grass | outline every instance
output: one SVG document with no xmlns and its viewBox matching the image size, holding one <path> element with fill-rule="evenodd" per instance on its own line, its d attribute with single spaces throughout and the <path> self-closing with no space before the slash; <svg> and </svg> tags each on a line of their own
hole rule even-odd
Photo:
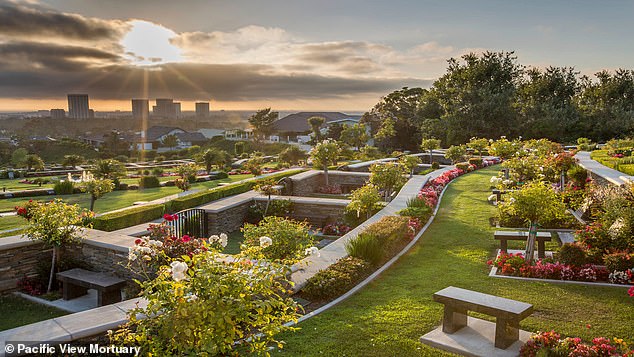
<svg viewBox="0 0 634 357">
<path fill-rule="evenodd" d="M 0 316 L 3 316 L 0 320 L 0 331 L 9 329 L 49 319 L 68 314 L 65 312 L 55 308 L 42 305 L 27 300 L 20 297 L 9 295 L 4 296 L 0 296 Z"/>
<path fill-rule="evenodd" d="M 95 212 L 102 213 L 130 206 L 135 202 L 140 201 L 150 201 L 182 192 L 176 187 L 160 187 L 141 190 L 134 190 L 114 191 L 107 194 L 95 202 Z M 84 208 L 88 208 L 90 204 L 90 198 L 88 194 L 71 194 L 73 195 L 53 196 L 39 196 L 33 200 L 48 201 L 58 197 L 71 204 L 77 204 Z M 207 189 L 215 187 L 220 183 L 227 183 L 253 177 L 252 175 L 232 175 L 226 179 L 209 181 L 192 184 L 192 189 Z M 16 206 L 25 204 L 31 198 L 13 198 L 0 200 L 0 212 L 5 211 L 12 211 Z M 18 217 L 14 217 L 9 220 L 7 216 L 0 219 L 0 231 L 18 227 L 25 223 Z M 15 225 L 20 222 L 23 223 Z"/>
<path fill-rule="evenodd" d="M 449 355 L 419 343 L 419 337 L 441 324 L 442 305 L 432 301 L 432 294 L 450 285 L 500 296 L 534 304 L 535 312 L 521 323 L 522 329 L 530 331 L 555 330 L 567 336 L 578 336 L 587 341 L 596 336 L 620 337 L 634 341 L 634 300 L 627 295 L 625 288 L 611 288 L 515 281 L 488 277 L 487 259 L 493 258 L 494 251 L 500 244 L 492 238 L 495 228 L 489 227 L 488 220 L 494 213 L 495 208 L 487 203 L 486 199 L 489 194 L 489 179 L 497 168 L 487 168 L 461 177 L 450 185 L 442 201 L 438 216 L 418 244 L 380 277 L 349 299 L 329 310 L 300 324 L 301 330 L 280 336 L 286 343 L 279 355 L 302 356 L 331 355 L 336 356 L 430 356 Z M 585 328 L 588 323 L 592 328 Z"/>
<path fill-rule="evenodd" d="M 597 161 L 603 165 L 621 172 L 627 175 L 634 175 L 634 162 L 633 164 L 634 157 L 615 158 L 608 155 L 608 150 L 596 150 L 591 152 L 591 158 Z"/>
<path fill-rule="evenodd" d="M 0 231 L 12 229 L 24 226 L 25 222 L 25 221 L 22 217 L 16 216 L 0 216 Z"/>
<path fill-rule="evenodd" d="M 236 254 L 240 253 L 240 246 L 243 242 L 244 241 L 244 237 L 243 233 L 239 230 L 234 231 L 228 234 L 228 240 L 227 245 L 223 251 L 223 253 L 228 254 Z"/>
</svg>

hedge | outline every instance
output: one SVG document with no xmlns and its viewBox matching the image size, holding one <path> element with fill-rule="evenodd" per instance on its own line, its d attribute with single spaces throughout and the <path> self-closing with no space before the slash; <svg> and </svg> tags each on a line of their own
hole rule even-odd
<svg viewBox="0 0 634 357">
<path fill-rule="evenodd" d="M 214 188 L 209 190 L 192 194 L 172 200 L 166 204 L 166 210 L 170 212 L 177 212 L 186 209 L 202 205 L 206 203 L 226 197 L 246 192 L 252 189 L 254 185 L 263 179 L 259 179 L 240 183 L 236 183 Z M 305 170 L 291 170 L 293 171 L 282 172 L 271 175 L 265 178 L 267 180 L 276 180 L 296 174 Z"/>
<path fill-rule="evenodd" d="M 145 205 L 110 213 L 97 217 L 93 221 L 93 228 L 98 230 L 107 231 L 112 231 L 140 224 L 154 220 L 161 217 L 164 213 L 165 209 L 164 205 L 160 204 L 154 204 L 150 205 Z"/>
</svg>

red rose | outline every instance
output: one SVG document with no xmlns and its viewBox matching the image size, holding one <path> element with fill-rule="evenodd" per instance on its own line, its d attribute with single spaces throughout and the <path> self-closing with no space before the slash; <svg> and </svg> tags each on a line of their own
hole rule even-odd
<svg viewBox="0 0 634 357">
<path fill-rule="evenodd" d="M 631 286 L 628 291 L 628 293 L 630 297 L 634 297 L 634 286 Z"/>
<path fill-rule="evenodd" d="M 181 238 L 182 242 L 186 242 L 184 243 L 191 241 L 191 237 L 187 235 L 185 235 Z"/>
<path fill-rule="evenodd" d="M 163 217 L 164 220 L 170 222 L 174 220 L 174 216 L 169 214 L 165 214 Z"/>
<path fill-rule="evenodd" d="M 140 239 L 136 239 L 135 242 L 136 245 L 138 245 L 142 243 L 142 240 Z"/>
</svg>

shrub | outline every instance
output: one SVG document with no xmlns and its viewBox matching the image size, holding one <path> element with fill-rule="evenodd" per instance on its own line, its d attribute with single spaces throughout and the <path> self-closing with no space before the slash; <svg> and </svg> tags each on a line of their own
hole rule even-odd
<svg viewBox="0 0 634 357">
<path fill-rule="evenodd" d="M 228 174 L 226 172 L 222 171 L 221 171 L 216 174 L 216 179 L 224 179 L 228 178 Z"/>
<path fill-rule="evenodd" d="M 59 195 L 63 195 L 72 194 L 74 190 L 74 183 L 71 181 L 58 181 L 54 186 L 54 188 L 55 194 Z"/>
<path fill-rule="evenodd" d="M 575 266 L 581 266 L 587 263 L 587 257 L 586 248 L 582 244 L 576 243 L 566 243 L 561 246 L 558 253 L 558 258 L 561 263 L 570 265 Z"/>
<path fill-rule="evenodd" d="M 385 252 L 385 256 L 391 256 L 399 250 L 404 242 L 406 242 L 410 236 L 410 230 L 408 226 L 409 218 L 400 216 L 386 216 L 366 228 L 363 233 L 375 236 L 384 248 Z"/>
<path fill-rule="evenodd" d="M 425 222 L 430 218 L 432 211 L 431 213 L 431 209 L 427 206 L 423 207 L 409 207 L 396 212 L 400 215 L 419 219 L 421 222 Z"/>
<path fill-rule="evenodd" d="M 345 249 L 350 256 L 364 260 L 377 267 L 384 259 L 385 257 L 384 245 L 376 236 L 366 233 L 362 233 L 345 244 Z"/>
<path fill-rule="evenodd" d="M 241 230 L 244 234 L 244 243 L 248 246 L 262 246 L 261 237 L 269 237 L 273 243 L 263 248 L 262 252 L 266 258 L 274 260 L 288 260 L 299 259 L 305 255 L 305 250 L 313 245 L 313 239 L 309 232 L 308 224 L 304 222 L 298 222 L 281 217 L 267 216 L 257 225 L 246 223 Z"/>
<path fill-rule="evenodd" d="M 155 176 L 142 176 L 139 180 L 139 188 L 143 189 L 147 188 L 151 188 L 160 187 L 160 183 L 158 178 Z"/>
<path fill-rule="evenodd" d="M 483 166 L 483 162 L 482 158 L 470 158 L 468 161 L 468 162 L 470 165 L 474 165 L 479 168 L 480 168 Z"/>
<path fill-rule="evenodd" d="M 347 257 L 341 259 L 326 269 L 319 272 L 308 280 L 302 291 L 305 297 L 310 300 L 324 300 L 339 296 L 347 291 L 363 279 L 368 276 L 371 268 L 368 262 L 358 258 L 351 257 Z"/>
<path fill-rule="evenodd" d="M 588 177 L 588 174 L 586 170 L 582 167 L 578 165 L 575 165 L 567 171 L 567 175 L 571 182 L 572 181 L 576 186 L 584 188 Z"/>
<path fill-rule="evenodd" d="M 164 172 L 164 170 L 163 169 L 159 167 L 156 167 L 152 169 L 152 175 L 155 176 L 159 176 L 163 174 Z"/>
<path fill-rule="evenodd" d="M 103 215 L 98 217 L 93 220 L 93 228 L 99 230 L 108 231 L 112 231 L 136 225 L 157 219 L 163 215 L 164 211 L 164 206 L 160 204 L 156 204 L 152 205 L 145 205 L 131 208 Z"/>
<path fill-rule="evenodd" d="M 129 186 L 127 183 L 119 183 L 117 186 L 117 190 L 127 190 Z"/>
<path fill-rule="evenodd" d="M 439 169 L 440 168 L 440 164 L 438 162 L 434 162 L 431 164 L 431 168 L 435 170 Z"/>
<path fill-rule="evenodd" d="M 617 252 L 613 253 L 604 255 L 603 259 L 606 266 L 609 272 L 620 271 L 626 271 L 634 268 L 634 255 L 630 254 L 626 252 Z"/>
<path fill-rule="evenodd" d="M 466 172 L 469 168 L 469 163 L 465 162 L 460 162 L 462 163 L 457 163 L 455 164 L 456 168 L 457 168 Z"/>
</svg>

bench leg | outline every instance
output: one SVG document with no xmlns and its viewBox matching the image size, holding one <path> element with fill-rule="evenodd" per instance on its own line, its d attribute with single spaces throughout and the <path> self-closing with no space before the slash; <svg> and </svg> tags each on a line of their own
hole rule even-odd
<svg viewBox="0 0 634 357">
<path fill-rule="evenodd" d="M 543 240 L 538 240 L 538 258 L 542 259 L 545 258 L 545 241 Z"/>
<path fill-rule="evenodd" d="M 507 240 L 503 239 L 501 239 L 500 242 L 500 247 L 501 253 L 508 253 L 508 245 Z"/>
<path fill-rule="evenodd" d="M 118 288 L 117 290 L 105 291 L 98 290 L 98 306 L 103 306 L 113 304 L 119 302 L 121 302 L 121 292 Z"/>
<path fill-rule="evenodd" d="M 78 285 L 70 284 L 72 283 L 63 282 L 63 299 L 66 300 L 70 300 L 87 294 L 87 288 Z"/>
<path fill-rule="evenodd" d="M 457 331 L 463 327 L 467 326 L 467 311 L 463 309 L 458 309 L 445 305 L 444 311 L 443 322 L 443 332 L 451 334 Z"/>
<path fill-rule="evenodd" d="M 505 349 L 512 345 L 515 342 L 519 340 L 519 321 L 500 318 L 498 317 L 496 320 L 495 337 L 495 348 Z"/>
</svg>

